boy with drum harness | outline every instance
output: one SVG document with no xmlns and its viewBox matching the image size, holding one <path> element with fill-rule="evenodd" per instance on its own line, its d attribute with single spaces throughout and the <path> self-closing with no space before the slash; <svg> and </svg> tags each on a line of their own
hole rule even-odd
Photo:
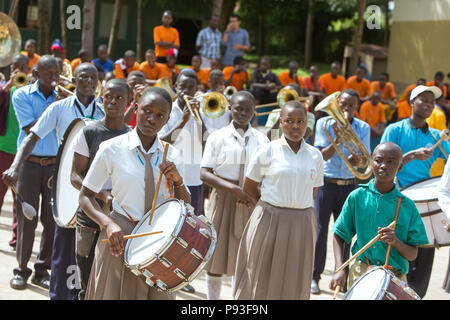
<svg viewBox="0 0 450 320">
<path fill-rule="evenodd" d="M 395 144 L 388 141 L 377 146 L 373 153 L 373 170 L 375 178 L 351 193 L 346 200 L 340 214 L 333 227 L 334 235 L 333 245 L 336 269 L 343 265 L 344 243 L 350 243 L 353 237 L 358 236 L 352 248 L 353 255 L 366 245 L 377 234 L 381 235 L 380 242 L 377 242 L 358 256 L 356 262 L 351 266 L 348 277 L 348 285 L 349 289 L 371 266 L 380 266 L 388 262 L 391 270 L 397 277 L 406 282 L 406 275 L 408 271 L 408 261 L 414 260 L 417 255 L 417 246 L 428 243 L 424 226 L 419 213 L 413 201 L 400 193 L 394 180 L 396 174 L 402 166 L 402 150 Z M 346 281 L 346 273 L 344 269 L 335 274 L 330 284 L 330 289 L 335 290 L 338 285 L 343 289 Z M 393 227 L 385 227 L 395 220 L 397 225 Z M 389 251 L 388 246 L 393 246 Z M 387 251 L 391 252 L 387 257 Z"/>
</svg>

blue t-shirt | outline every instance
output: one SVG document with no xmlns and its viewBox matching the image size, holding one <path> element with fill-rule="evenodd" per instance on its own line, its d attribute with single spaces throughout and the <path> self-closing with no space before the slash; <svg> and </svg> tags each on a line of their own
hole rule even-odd
<svg viewBox="0 0 450 320">
<path fill-rule="evenodd" d="M 93 60 L 92 61 L 94 64 L 102 67 L 105 73 L 105 74 L 109 72 L 113 72 L 114 68 L 114 65 L 112 61 L 108 59 L 103 63 L 101 63 L 99 58 Z"/>
<path fill-rule="evenodd" d="M 384 132 L 381 139 L 381 143 L 388 141 L 395 143 L 402 149 L 403 154 L 423 147 L 428 148 L 432 147 L 440 138 L 440 133 L 438 130 L 428 127 L 425 132 L 421 129 L 412 127 L 411 123 L 409 118 L 397 122 L 389 125 Z M 397 174 L 400 188 L 413 183 L 431 177 L 430 170 L 437 158 L 445 158 L 445 157 L 439 147 L 435 148 L 432 157 L 425 161 L 415 159 L 404 165 Z M 450 152 L 450 143 L 446 141 L 442 141 L 441 146 L 448 155 Z"/>
<path fill-rule="evenodd" d="M 228 34 L 228 38 L 227 42 L 221 42 L 226 46 L 226 50 L 223 57 L 222 61 L 224 65 L 233 65 L 233 61 L 236 56 L 244 56 L 244 52 L 242 50 L 238 50 L 234 49 L 234 45 L 237 44 L 248 46 L 250 46 L 249 35 L 245 29 L 239 28 L 237 32 L 234 32 L 232 29 Z"/>
</svg>

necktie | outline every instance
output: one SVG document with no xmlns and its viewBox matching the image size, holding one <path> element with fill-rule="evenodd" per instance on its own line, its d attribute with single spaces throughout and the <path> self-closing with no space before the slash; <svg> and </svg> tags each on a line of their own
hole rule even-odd
<svg viewBox="0 0 450 320">
<path fill-rule="evenodd" d="M 148 213 L 151 209 L 153 198 L 155 192 L 155 188 L 153 170 L 151 163 L 151 159 L 153 155 L 153 153 L 147 154 L 141 151 L 141 155 L 144 157 L 145 161 L 145 203 L 144 210 L 145 208 L 144 214 Z"/>
<path fill-rule="evenodd" d="M 241 203 L 237 203 L 236 208 L 234 214 L 234 226 L 233 231 L 236 238 L 240 239 L 245 226 L 248 220 L 250 213 L 248 208 L 245 204 Z M 242 187 L 244 179 L 244 171 L 246 160 L 246 146 L 248 142 L 248 135 L 243 142 L 240 138 L 238 141 L 241 145 L 242 149 L 240 163 L 239 177 L 238 184 Z"/>
</svg>

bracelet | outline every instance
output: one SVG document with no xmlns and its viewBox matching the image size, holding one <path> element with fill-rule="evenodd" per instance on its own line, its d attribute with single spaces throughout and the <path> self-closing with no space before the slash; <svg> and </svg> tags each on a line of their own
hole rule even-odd
<svg viewBox="0 0 450 320">
<path fill-rule="evenodd" d="M 184 182 L 181 182 L 181 183 L 177 185 L 174 183 L 174 187 L 177 188 L 182 188 L 180 187 L 184 186 Z"/>
</svg>

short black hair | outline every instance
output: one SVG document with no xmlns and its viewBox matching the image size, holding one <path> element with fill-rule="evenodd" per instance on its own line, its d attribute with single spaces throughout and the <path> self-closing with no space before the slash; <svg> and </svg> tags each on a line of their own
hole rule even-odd
<svg viewBox="0 0 450 320">
<path fill-rule="evenodd" d="M 28 55 L 27 57 L 26 55 L 19 53 L 17 53 L 13 55 L 12 62 L 10 63 L 15 63 L 20 61 L 25 62 L 26 62 L 26 63 L 28 67 L 29 61 Z"/>
<path fill-rule="evenodd" d="M 115 86 L 125 88 L 127 92 L 127 97 L 130 93 L 131 89 L 127 82 L 123 79 L 112 79 L 108 81 L 107 81 L 105 86 L 105 90 L 108 86 Z"/>
<path fill-rule="evenodd" d="M 230 18 L 238 18 L 236 19 L 240 21 L 241 19 L 239 15 L 235 13 L 234 13 L 230 15 Z"/>
<path fill-rule="evenodd" d="M 194 70 L 190 69 L 183 69 L 179 76 L 177 80 L 177 83 L 181 78 L 182 77 L 186 77 L 195 80 L 198 85 L 198 79 L 197 75 Z"/>
<path fill-rule="evenodd" d="M 86 49 L 83 49 L 83 48 L 78 51 L 78 56 L 81 57 L 83 55 L 88 55 L 89 53 L 90 52 Z"/>
<path fill-rule="evenodd" d="M 136 58 L 136 53 L 132 50 L 128 50 L 124 53 L 124 57 L 131 57 Z"/>
<path fill-rule="evenodd" d="M 82 63 L 77 66 L 74 71 L 73 74 L 75 77 L 80 71 L 80 70 L 88 68 L 89 69 L 95 70 L 95 72 L 97 75 L 98 77 L 98 71 L 96 67 L 92 64 L 88 62 L 84 62 L 86 63 Z"/>
<path fill-rule="evenodd" d="M 105 74 L 105 72 L 102 66 L 98 65 L 94 65 L 99 73 L 101 72 L 101 73 Z"/>
<path fill-rule="evenodd" d="M 106 44 L 103 44 L 99 45 L 97 50 L 103 50 L 107 51 L 108 49 L 107 45 Z"/>
<path fill-rule="evenodd" d="M 27 44 L 31 44 L 35 46 L 36 47 L 37 47 L 37 43 L 35 39 L 28 39 L 25 43 L 25 47 Z"/>
<path fill-rule="evenodd" d="M 136 70 L 132 71 L 128 74 L 127 79 L 128 79 L 134 76 L 142 78 L 145 80 L 145 74 L 141 71 Z"/>
<path fill-rule="evenodd" d="M 172 109 L 172 98 L 168 92 L 164 89 L 159 87 L 149 87 L 144 90 L 140 99 L 140 101 L 142 101 L 144 97 L 153 94 L 161 95 L 168 103 L 170 107 L 169 110 L 169 115 Z"/>
<path fill-rule="evenodd" d="M 357 98 L 358 104 L 360 103 L 360 97 L 357 91 L 353 89 L 344 89 L 339 96 L 339 97 L 343 94 L 345 93 L 349 95 Z"/>
<path fill-rule="evenodd" d="M 242 63 L 245 63 L 245 60 L 243 56 L 236 56 L 233 60 L 233 65 L 238 65 Z"/>
<path fill-rule="evenodd" d="M 435 73 L 434 78 L 438 78 L 443 79 L 445 77 L 443 72 L 441 71 L 439 71 Z"/>
<path fill-rule="evenodd" d="M 211 79 L 212 78 L 224 78 L 224 75 L 222 71 L 218 69 L 215 69 L 211 71 L 210 74 L 209 78 Z"/>
<path fill-rule="evenodd" d="M 291 100 L 287 102 L 286 102 L 281 109 L 280 114 L 281 116 L 281 114 L 286 108 L 291 107 L 295 108 L 296 109 L 300 109 L 304 111 L 306 118 L 307 116 L 307 112 L 306 107 L 299 101 L 295 100 Z"/>
<path fill-rule="evenodd" d="M 232 95 L 230 101 L 240 96 L 250 99 L 254 104 L 256 104 L 256 100 L 254 96 L 251 92 L 244 90 L 242 90 L 237 92 Z"/>
</svg>

